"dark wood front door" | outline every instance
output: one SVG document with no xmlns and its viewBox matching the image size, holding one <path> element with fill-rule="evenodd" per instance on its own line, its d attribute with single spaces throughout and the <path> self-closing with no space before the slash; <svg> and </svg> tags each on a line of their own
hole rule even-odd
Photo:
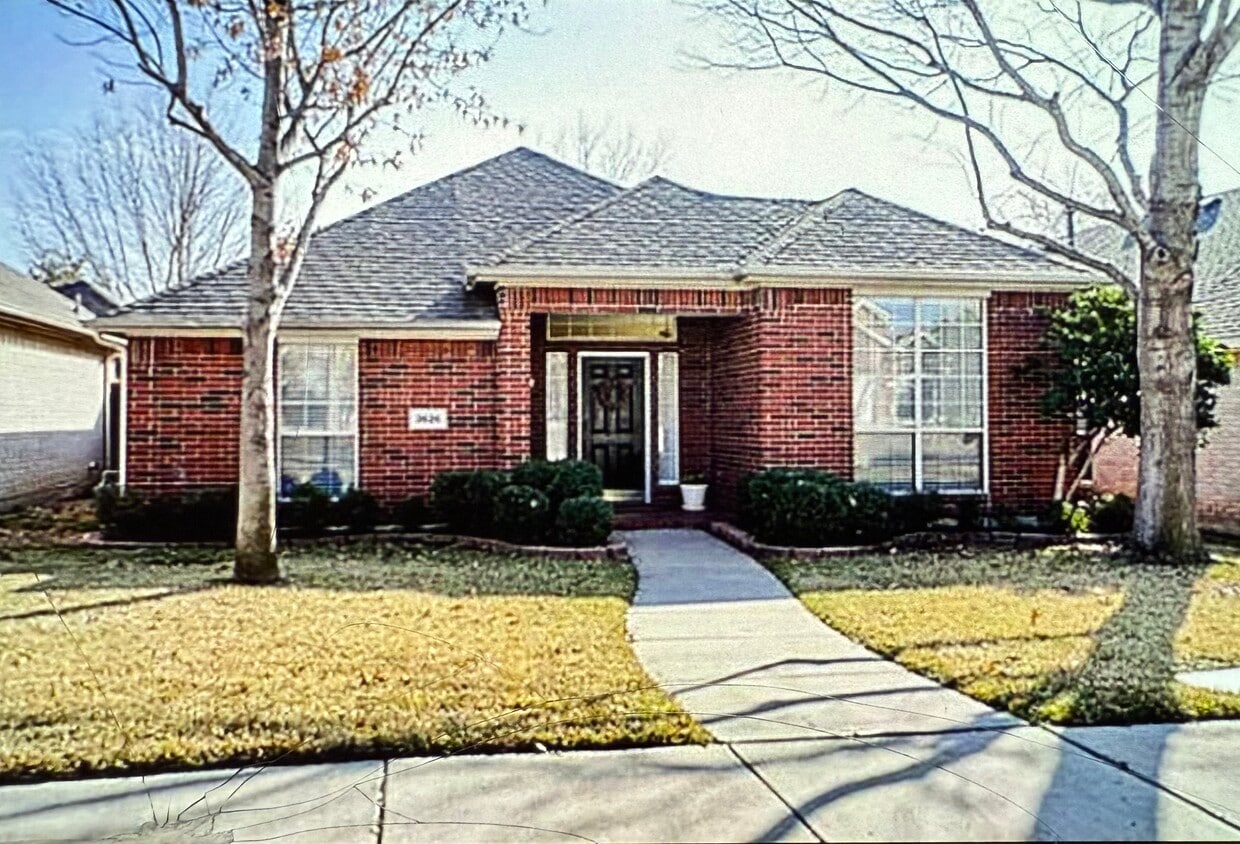
<svg viewBox="0 0 1240 844">
<path fill-rule="evenodd" d="M 582 458 L 596 464 L 602 470 L 605 489 L 643 493 L 645 485 L 644 444 L 645 429 L 644 382 L 645 361 L 641 358 L 585 358 L 583 362 Z"/>
</svg>

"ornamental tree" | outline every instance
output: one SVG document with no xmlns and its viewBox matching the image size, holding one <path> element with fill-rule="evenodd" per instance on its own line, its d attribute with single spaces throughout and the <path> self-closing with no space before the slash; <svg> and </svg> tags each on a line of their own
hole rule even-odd
<svg viewBox="0 0 1240 844">
<path fill-rule="evenodd" d="M 1043 398 L 1043 409 L 1048 418 L 1068 420 L 1073 424 L 1073 434 L 1064 443 L 1056 485 L 1056 498 L 1071 499 L 1088 473 L 1097 452 L 1108 439 L 1116 435 L 1139 437 L 1142 423 L 1140 378 L 1138 368 L 1138 328 L 1135 304 L 1122 288 L 1112 285 L 1097 285 L 1074 292 L 1065 307 L 1051 311 L 1044 342 L 1058 364 L 1053 369 L 1051 384 Z M 1231 352 L 1203 331 L 1198 313 L 1193 316 L 1193 340 L 1196 351 L 1196 377 L 1194 401 L 1197 432 L 1202 432 L 1219 424 L 1214 414 L 1218 387 L 1231 383 Z"/>
<path fill-rule="evenodd" d="M 276 498 L 274 364 L 276 332 L 287 299 L 295 287 L 324 199 L 350 168 L 367 162 L 398 166 L 402 150 L 410 150 L 420 138 L 415 116 L 427 103 L 444 103 L 478 122 L 491 121 L 478 90 L 460 86 L 460 75 L 488 59 L 498 35 L 525 20 L 526 0 L 84 0 L 45 0 L 86 30 L 81 43 L 103 51 L 105 66 L 118 75 L 104 89 L 128 82 L 152 87 L 164 99 L 166 119 L 211 146 L 245 181 L 250 199 L 247 303 L 242 320 L 243 365 L 235 577 L 244 582 L 273 582 L 281 578 L 276 550 Z"/>
</svg>

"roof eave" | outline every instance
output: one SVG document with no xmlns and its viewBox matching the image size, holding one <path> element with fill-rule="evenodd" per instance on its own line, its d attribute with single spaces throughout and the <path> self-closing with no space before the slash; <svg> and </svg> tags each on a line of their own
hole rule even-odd
<svg viewBox="0 0 1240 844">
<path fill-rule="evenodd" d="M 15 308 L 0 304 L 0 316 L 43 332 L 72 335 L 75 339 L 88 341 L 110 351 L 121 351 L 123 346 L 86 326 L 46 318 Z"/>
<path fill-rule="evenodd" d="M 277 335 L 324 336 L 344 336 L 383 339 L 418 339 L 493 340 L 498 338 L 500 323 L 497 319 L 476 320 L 454 319 L 423 319 L 425 320 L 362 323 L 325 321 L 283 320 L 277 330 Z M 218 322 L 162 317 L 149 317 L 138 319 L 125 319 L 121 316 L 110 317 L 105 330 L 130 337 L 185 336 L 214 336 L 241 337 L 240 322 Z"/>
</svg>

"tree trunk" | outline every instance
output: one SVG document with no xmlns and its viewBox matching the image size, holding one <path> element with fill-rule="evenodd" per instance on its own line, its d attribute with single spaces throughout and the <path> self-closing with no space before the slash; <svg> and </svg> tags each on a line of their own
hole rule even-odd
<svg viewBox="0 0 1240 844">
<path fill-rule="evenodd" d="M 277 552 L 275 439 L 276 435 L 274 372 L 276 332 L 287 291 L 280 282 L 277 246 L 277 234 L 280 167 L 278 153 L 280 126 L 279 104 L 284 80 L 284 49 L 289 11 L 286 3 L 274 2 L 266 6 L 265 31 L 264 90 L 256 171 L 259 176 L 251 181 L 252 207 L 247 307 L 243 329 L 243 363 L 239 463 L 238 518 L 236 537 L 234 578 L 246 583 L 270 583 L 282 579 Z"/>
<path fill-rule="evenodd" d="M 1206 83 L 1189 58 L 1199 42 L 1200 23 L 1196 0 L 1166 0 L 1162 13 L 1159 93 L 1147 243 L 1142 250 L 1141 283 L 1138 311 L 1138 361 L 1141 395 L 1141 439 L 1138 492 L 1133 537 L 1136 547 L 1150 554 L 1175 560 L 1199 558 L 1202 549 L 1195 508 L 1195 461 L 1197 438 L 1194 399 L 1196 359 L 1192 330 L 1193 271 L 1196 254 L 1196 220 L 1200 196 L 1197 141 Z"/>
<path fill-rule="evenodd" d="M 234 577 L 246 583 L 269 583 L 281 580 L 276 541 L 276 491 L 274 371 L 276 330 L 279 315 L 276 306 L 276 267 L 274 249 L 275 214 L 274 183 L 254 189 L 247 311 L 243 332 L 243 361 L 238 510 Z"/>
</svg>

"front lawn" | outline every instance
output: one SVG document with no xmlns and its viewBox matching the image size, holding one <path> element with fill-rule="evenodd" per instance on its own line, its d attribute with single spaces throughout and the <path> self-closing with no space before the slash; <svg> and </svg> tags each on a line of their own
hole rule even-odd
<svg viewBox="0 0 1240 844">
<path fill-rule="evenodd" d="M 864 645 L 915 670 L 990 704 L 1032 720 L 1065 724 L 1126 723 L 1240 716 L 1240 696 L 1185 686 L 1173 680 L 1176 671 L 1240 665 L 1240 551 L 1218 548 L 1214 566 L 1172 567 L 1132 563 L 1120 555 L 1064 549 L 1005 551 L 971 549 L 771 563 L 772 569 L 817 617 Z"/>
<path fill-rule="evenodd" d="M 382 754 L 633 746 L 696 742 L 709 737 L 645 675 L 625 639 L 625 615 L 636 581 L 628 562 L 553 560 L 361 542 L 352 545 L 303 548 L 285 554 L 289 586 L 251 587 L 230 583 L 227 551 L 188 548 L 134 551 L 32 548 L 0 551 L 0 779 L 161 769 L 281 759 L 292 761 Z"/>
</svg>

